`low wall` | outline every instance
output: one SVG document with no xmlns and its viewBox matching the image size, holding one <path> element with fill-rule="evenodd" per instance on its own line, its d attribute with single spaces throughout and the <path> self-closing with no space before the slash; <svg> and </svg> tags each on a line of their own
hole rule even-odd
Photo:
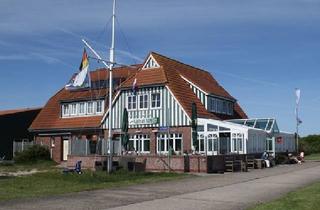
<svg viewBox="0 0 320 210">
<path fill-rule="evenodd" d="M 81 163 L 82 168 L 89 169 L 95 169 L 95 161 L 102 162 L 107 160 L 107 156 L 87 155 L 87 156 L 69 155 L 68 154 L 67 166 L 68 168 L 72 168 L 76 166 L 77 161 L 82 161 L 82 165 Z"/>
<path fill-rule="evenodd" d="M 139 164 L 139 170 L 148 171 L 168 171 L 170 166 L 170 171 L 179 172 L 199 172 L 206 173 L 208 172 L 207 167 L 207 157 L 203 156 L 171 156 L 169 161 L 168 156 L 154 156 L 150 155 L 146 156 L 142 156 L 114 156 L 113 161 L 119 162 L 119 165 L 125 168 L 129 168 L 132 163 L 136 165 L 137 168 Z M 88 155 L 86 156 L 69 155 L 68 157 L 67 166 L 70 168 L 74 167 L 77 161 L 82 161 L 82 167 L 88 169 L 95 169 L 95 161 L 103 162 L 107 160 L 107 156 Z"/>
</svg>

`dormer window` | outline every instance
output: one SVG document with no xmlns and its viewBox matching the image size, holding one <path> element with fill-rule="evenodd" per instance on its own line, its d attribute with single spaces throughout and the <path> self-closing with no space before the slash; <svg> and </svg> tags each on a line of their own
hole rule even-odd
<svg viewBox="0 0 320 210">
<path fill-rule="evenodd" d="M 75 117 L 92 116 L 99 115 L 103 115 L 104 111 L 104 100 L 94 100 L 92 101 L 83 101 L 77 102 L 65 103 L 61 104 L 61 116 L 62 118 Z"/>
<path fill-rule="evenodd" d="M 148 58 L 146 63 L 144 64 L 143 69 L 157 68 L 161 67 L 160 66 L 157 62 L 153 57 L 154 56 L 150 55 L 149 58 Z"/>
<path fill-rule="evenodd" d="M 69 104 L 65 104 L 62 106 L 63 112 L 63 114 L 64 116 L 69 115 Z"/>
</svg>

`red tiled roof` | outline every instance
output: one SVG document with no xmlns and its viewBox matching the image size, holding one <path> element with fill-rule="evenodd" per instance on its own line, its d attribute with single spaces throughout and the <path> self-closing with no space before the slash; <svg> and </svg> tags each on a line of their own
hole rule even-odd
<svg viewBox="0 0 320 210">
<path fill-rule="evenodd" d="M 198 115 L 200 117 L 218 119 L 222 120 L 236 118 L 248 118 L 238 103 L 235 103 L 233 116 L 212 113 L 206 110 L 205 107 L 190 88 L 188 82 L 183 79 L 182 76 L 202 89 L 207 93 L 227 98 L 233 100 L 234 98 L 222 87 L 218 83 L 209 72 L 188 65 L 153 52 L 151 54 L 160 66 L 159 68 L 147 69 L 142 69 L 142 65 L 137 65 L 130 67 L 123 67 L 114 69 L 113 74 L 115 78 L 120 78 L 127 79 L 118 87 L 124 89 L 131 88 L 134 80 L 137 79 L 137 86 L 139 87 L 162 84 L 167 86 L 190 117 L 192 111 L 191 104 L 196 102 Z M 64 101 L 81 100 L 86 100 L 104 98 L 108 92 L 107 88 L 95 90 L 85 89 L 74 91 L 62 89 L 51 98 L 35 119 L 30 127 L 31 130 L 41 130 L 89 128 L 100 128 L 102 116 L 83 117 L 73 118 L 61 118 L 60 109 L 60 103 Z M 91 73 L 91 80 L 94 81 L 104 80 L 108 78 L 108 70 L 104 69 L 99 69 Z"/>
<path fill-rule="evenodd" d="M 137 81 L 137 86 L 140 87 L 150 85 L 163 84 L 167 82 L 167 80 L 164 69 L 161 66 L 160 68 L 146 69 L 140 69 L 133 75 L 128 79 L 120 86 L 123 88 L 131 88 L 135 78 Z"/>
<path fill-rule="evenodd" d="M 181 105 L 186 112 L 191 118 L 192 112 L 192 102 L 196 103 L 197 107 L 197 113 L 199 117 L 205 117 L 216 118 L 215 116 L 206 110 L 204 106 L 194 93 L 192 91 L 189 86 L 187 82 L 182 79 L 177 70 L 179 66 L 178 62 L 168 58 L 156 53 L 152 52 L 152 55 L 159 64 L 161 66 L 165 69 L 165 73 L 168 81 L 167 85 Z"/>
<path fill-rule="evenodd" d="M 40 108 L 24 108 L 20 109 L 6 110 L 1 110 L 0 112 L 0 116 L 14 114 L 24 112 L 30 111 L 34 111 L 39 110 L 39 111 L 43 108 L 38 107 Z"/>
<path fill-rule="evenodd" d="M 114 69 L 113 74 L 113 78 L 128 78 L 132 73 L 136 72 L 139 67 L 141 67 L 141 64 L 136 64 L 138 65 L 134 65 L 127 67 L 118 67 Z M 101 68 L 94 71 L 90 72 L 90 76 L 92 82 L 93 81 L 105 80 L 109 78 L 109 70 L 105 68 Z"/>
<path fill-rule="evenodd" d="M 61 102 L 66 101 L 84 100 L 88 100 L 104 98 L 108 92 L 107 88 L 92 90 L 93 89 L 70 90 L 65 90 L 64 88 L 59 91 L 52 97 L 49 100 L 33 122 L 30 127 L 31 130 L 45 130 L 66 129 L 70 129 L 99 128 L 101 120 L 103 116 L 91 116 L 85 117 L 65 118 L 61 118 Z M 135 66 L 131 67 L 122 67 L 113 69 L 113 74 L 115 78 L 125 78 L 129 76 L 136 71 L 139 66 Z M 91 79 L 92 81 L 105 80 L 108 76 L 108 71 L 105 69 L 100 69 L 96 71 L 90 72 Z"/>
<path fill-rule="evenodd" d="M 138 87 L 150 85 L 162 84 L 167 85 L 189 116 L 191 116 L 191 105 L 194 101 L 197 106 L 197 110 L 199 117 L 204 117 L 217 119 L 232 118 L 238 117 L 241 118 L 246 115 L 238 104 L 235 104 L 234 116 L 229 116 L 212 113 L 206 110 L 206 108 L 192 91 L 187 82 L 180 76 L 184 77 L 208 93 L 230 99 L 235 100 L 224 88 L 219 85 L 217 81 L 213 78 L 209 72 L 199 69 L 164 56 L 154 52 L 150 53 L 160 66 L 159 68 L 145 69 L 140 68 L 140 69 L 123 83 L 120 87 L 123 88 L 131 88 L 134 80 L 136 78 Z"/>
</svg>

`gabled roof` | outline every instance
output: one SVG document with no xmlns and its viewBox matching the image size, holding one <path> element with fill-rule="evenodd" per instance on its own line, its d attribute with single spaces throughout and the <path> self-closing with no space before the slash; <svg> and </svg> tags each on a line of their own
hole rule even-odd
<svg viewBox="0 0 320 210">
<path fill-rule="evenodd" d="M 209 72 L 188 65 L 154 52 L 151 52 L 145 61 L 146 62 L 153 58 L 161 66 L 158 68 L 141 68 L 134 74 L 127 79 L 120 87 L 124 89 L 131 88 L 134 81 L 136 78 L 136 84 L 138 87 L 158 85 L 161 84 L 166 85 L 172 92 L 187 114 L 191 117 L 191 105 L 194 101 L 196 104 L 199 117 L 204 117 L 216 119 L 241 118 L 247 117 L 237 102 L 235 105 L 235 112 L 234 116 L 220 115 L 209 112 L 193 92 L 189 86 L 186 80 L 190 81 L 208 93 L 235 101 L 235 99 L 213 78 Z"/>
<path fill-rule="evenodd" d="M 49 100 L 38 115 L 31 125 L 29 129 L 35 131 L 48 130 L 87 129 L 96 128 L 100 128 L 100 123 L 102 116 L 75 117 L 73 118 L 61 118 L 61 102 L 73 101 L 90 100 L 105 98 L 106 94 L 108 94 L 108 89 L 104 88 L 94 90 L 89 88 L 85 89 L 73 90 L 67 90 L 63 88 L 53 95 Z M 113 74 L 115 78 L 123 78 L 125 79 L 135 72 L 139 66 L 135 65 L 130 67 L 122 67 L 113 69 Z M 105 69 L 98 69 L 98 70 L 90 72 L 91 80 L 92 81 L 104 80 L 108 79 L 109 72 Z"/>
</svg>

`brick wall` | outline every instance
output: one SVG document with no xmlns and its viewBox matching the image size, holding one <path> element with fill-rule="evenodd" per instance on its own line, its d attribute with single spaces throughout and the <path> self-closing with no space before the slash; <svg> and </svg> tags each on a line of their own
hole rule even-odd
<svg viewBox="0 0 320 210">
<path fill-rule="evenodd" d="M 82 161 L 81 166 L 86 169 L 94 169 L 95 167 L 95 162 L 97 161 L 102 162 L 107 160 L 107 156 L 100 156 L 92 155 L 82 156 L 68 155 L 67 166 L 69 168 L 74 168 L 77 162 L 78 161 Z"/>
<path fill-rule="evenodd" d="M 167 156 L 162 156 L 146 155 L 142 156 L 123 156 L 122 157 L 116 156 L 113 157 L 113 161 L 119 161 L 120 165 L 126 167 L 129 162 L 141 163 L 144 167 L 143 167 L 145 171 L 168 171 L 169 165 L 171 171 L 178 172 L 188 172 L 207 173 L 207 158 L 204 156 L 187 156 L 185 161 L 185 156 L 172 156 L 170 159 L 170 164 Z M 102 161 L 102 162 L 107 160 L 107 156 L 96 156 L 92 155 L 84 156 L 75 156 L 69 155 L 68 158 L 67 165 L 69 168 L 73 168 L 78 160 L 82 160 L 82 167 L 89 169 L 94 169 L 96 161 Z M 186 165 L 186 161 L 190 162 Z"/>
<path fill-rule="evenodd" d="M 35 141 L 37 144 L 44 145 L 48 147 L 52 156 L 52 159 L 56 162 L 58 163 L 62 161 L 62 139 L 60 136 L 50 137 L 43 137 L 37 136 L 36 138 L 35 136 Z"/>
</svg>

